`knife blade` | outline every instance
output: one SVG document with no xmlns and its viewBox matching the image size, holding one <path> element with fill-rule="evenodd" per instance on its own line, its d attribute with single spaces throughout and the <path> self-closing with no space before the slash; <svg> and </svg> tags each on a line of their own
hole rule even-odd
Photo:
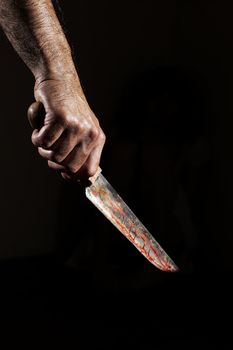
<svg viewBox="0 0 233 350">
<path fill-rule="evenodd" d="M 94 204 L 115 227 L 135 246 L 144 257 L 160 270 L 168 272 L 175 272 L 179 270 L 177 266 L 146 228 L 140 221 L 132 211 L 106 179 L 101 172 L 100 167 L 97 172 L 93 177 L 89 178 L 91 185 L 85 188 L 86 197 Z"/>
<path fill-rule="evenodd" d="M 177 272 L 179 269 L 172 259 L 168 255 L 160 245 L 136 216 L 102 174 L 102 169 L 99 167 L 95 175 L 89 178 L 89 185 L 85 185 L 85 192 L 86 196 L 98 209 L 139 251 L 144 257 L 160 270 L 168 272 Z M 45 112 L 43 104 L 39 102 L 33 102 L 28 109 L 28 118 L 30 123 L 33 128 L 40 128 L 43 123 Z"/>
</svg>

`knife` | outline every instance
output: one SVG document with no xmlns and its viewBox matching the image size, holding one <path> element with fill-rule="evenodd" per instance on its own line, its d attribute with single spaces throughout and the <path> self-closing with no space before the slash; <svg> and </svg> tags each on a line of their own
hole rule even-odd
<svg viewBox="0 0 233 350">
<path fill-rule="evenodd" d="M 168 255 L 160 245 L 136 216 L 106 179 L 104 176 L 100 167 L 98 169 L 95 175 L 89 178 L 89 184 L 85 186 L 85 195 L 124 236 L 133 244 L 144 257 L 160 270 L 168 272 L 177 272 L 179 269 L 172 259 Z M 45 115 L 45 112 L 43 104 L 39 102 L 33 102 L 28 109 L 28 118 L 30 123 L 33 128 L 40 128 L 43 123 Z"/>
</svg>

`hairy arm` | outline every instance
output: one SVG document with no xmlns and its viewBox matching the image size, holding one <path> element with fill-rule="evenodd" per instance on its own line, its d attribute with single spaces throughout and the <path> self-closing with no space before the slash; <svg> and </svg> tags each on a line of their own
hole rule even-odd
<svg viewBox="0 0 233 350">
<path fill-rule="evenodd" d="M 40 130 L 36 129 L 32 135 L 32 142 L 38 149 L 40 155 L 48 161 L 48 165 L 53 169 L 61 171 L 64 177 L 90 176 L 94 174 L 99 164 L 102 150 L 105 141 L 105 137 L 97 119 L 88 104 L 81 87 L 78 75 L 73 62 L 70 48 L 55 12 L 51 0 L 0 0 L 0 23 L 3 30 L 16 51 L 35 77 L 35 85 L 34 89 L 35 99 L 42 102 L 46 112 L 44 125 Z"/>
</svg>

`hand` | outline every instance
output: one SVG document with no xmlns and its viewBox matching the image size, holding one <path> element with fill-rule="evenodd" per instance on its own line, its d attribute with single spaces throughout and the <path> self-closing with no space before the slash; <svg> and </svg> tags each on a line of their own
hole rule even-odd
<svg viewBox="0 0 233 350">
<path fill-rule="evenodd" d="M 46 113 L 44 120 L 44 125 L 39 129 L 35 129 L 32 134 L 32 142 L 38 149 L 39 154 L 47 161 L 50 168 L 60 171 L 65 179 L 87 178 L 95 174 L 99 165 L 102 151 L 105 141 L 105 136 L 99 125 L 98 120 L 90 108 L 83 93 L 78 80 L 75 76 L 71 75 L 56 79 L 49 79 L 39 82 L 37 81 L 35 85 L 35 99 L 43 103 Z"/>
</svg>

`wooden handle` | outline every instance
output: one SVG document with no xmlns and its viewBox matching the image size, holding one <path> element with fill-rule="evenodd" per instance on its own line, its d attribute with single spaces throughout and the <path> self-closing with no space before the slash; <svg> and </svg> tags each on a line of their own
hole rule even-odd
<svg viewBox="0 0 233 350">
<path fill-rule="evenodd" d="M 39 129 L 44 125 L 44 121 L 46 113 L 46 112 L 42 103 L 40 102 L 36 101 L 32 103 L 28 109 L 27 113 L 28 119 L 30 124 L 33 129 Z M 88 178 L 88 181 L 92 184 L 94 183 L 101 172 L 102 170 L 99 166 L 94 176 Z"/>
<path fill-rule="evenodd" d="M 46 113 L 43 104 L 40 102 L 35 101 L 35 102 L 32 103 L 28 109 L 27 115 L 30 124 L 33 129 L 40 129 L 44 124 L 44 120 Z"/>
</svg>

